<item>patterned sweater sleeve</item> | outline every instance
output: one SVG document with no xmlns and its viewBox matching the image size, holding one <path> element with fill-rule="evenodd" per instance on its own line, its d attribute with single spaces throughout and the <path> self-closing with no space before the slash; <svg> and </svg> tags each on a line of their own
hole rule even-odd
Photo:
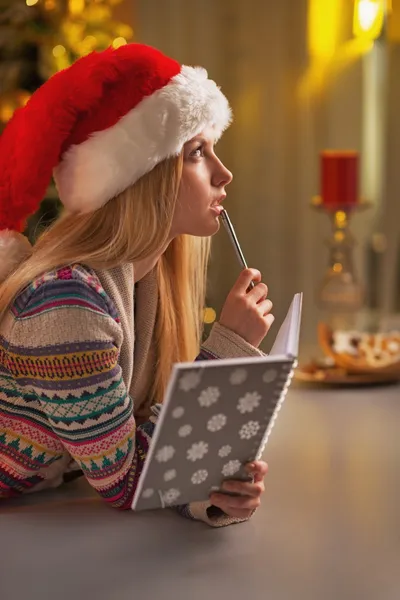
<svg viewBox="0 0 400 600">
<path fill-rule="evenodd" d="M 124 509 L 129 508 L 146 457 L 156 418 L 151 416 L 149 421 L 136 428 L 132 400 L 127 392 L 118 360 L 122 331 L 115 310 L 105 295 L 79 279 L 46 282 L 27 297 L 21 297 L 18 305 L 13 304 L 14 322 L 8 346 L 7 367 L 12 377 L 23 388 L 25 397 L 30 399 L 32 417 L 34 412 L 47 429 L 51 447 L 48 464 L 61 459 L 66 450 L 79 465 L 88 481 L 104 500 L 114 507 Z M 48 458 L 43 456 L 44 467 Z"/>
</svg>

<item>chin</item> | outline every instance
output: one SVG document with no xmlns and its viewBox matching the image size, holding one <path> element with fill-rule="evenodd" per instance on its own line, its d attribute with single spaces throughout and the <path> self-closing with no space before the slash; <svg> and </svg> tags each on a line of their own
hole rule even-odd
<svg viewBox="0 0 400 600">
<path fill-rule="evenodd" d="M 219 218 L 215 217 L 210 220 L 210 219 L 204 221 L 204 223 L 200 223 L 195 227 L 193 229 L 192 235 L 200 237 L 209 237 L 215 235 L 219 231 L 220 227 L 220 223 Z"/>
</svg>

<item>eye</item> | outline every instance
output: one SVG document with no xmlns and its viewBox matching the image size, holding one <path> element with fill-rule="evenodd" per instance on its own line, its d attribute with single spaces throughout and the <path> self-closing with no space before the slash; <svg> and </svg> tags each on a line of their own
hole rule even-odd
<svg viewBox="0 0 400 600">
<path fill-rule="evenodd" d="M 204 148 L 203 144 L 201 144 L 193 150 L 191 151 L 190 156 L 193 157 L 197 158 L 205 156 L 204 155 Z"/>
</svg>

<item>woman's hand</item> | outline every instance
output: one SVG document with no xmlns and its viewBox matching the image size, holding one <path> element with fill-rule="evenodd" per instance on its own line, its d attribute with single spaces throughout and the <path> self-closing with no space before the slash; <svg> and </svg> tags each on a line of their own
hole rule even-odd
<svg viewBox="0 0 400 600">
<path fill-rule="evenodd" d="M 232 496 L 221 493 L 211 493 L 210 500 L 213 505 L 219 508 L 230 517 L 246 519 L 260 506 L 261 501 L 261 497 L 265 490 L 264 483 L 264 478 L 268 470 L 267 464 L 262 461 L 255 461 L 245 466 L 248 473 L 253 476 L 253 482 L 248 482 L 232 480 L 227 480 L 222 484 L 221 489 L 229 492 L 233 492 L 241 494 L 241 496 Z"/>
<path fill-rule="evenodd" d="M 268 290 L 267 286 L 261 282 L 261 276 L 260 272 L 254 269 L 246 269 L 241 272 L 239 277 L 228 295 L 222 310 L 219 323 L 240 336 L 254 347 L 258 347 L 268 332 L 274 320 L 274 316 L 270 312 L 272 308 L 272 302 L 267 298 Z M 252 281 L 257 284 L 252 289 L 248 289 Z"/>
</svg>

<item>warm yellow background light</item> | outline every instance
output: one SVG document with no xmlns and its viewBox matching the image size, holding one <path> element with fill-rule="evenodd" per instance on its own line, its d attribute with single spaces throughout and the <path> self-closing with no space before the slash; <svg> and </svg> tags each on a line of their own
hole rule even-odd
<svg viewBox="0 0 400 600">
<path fill-rule="evenodd" d="M 204 309 L 204 314 L 203 319 L 204 323 L 209 324 L 213 323 L 216 319 L 216 312 L 213 308 L 209 307 L 208 307 Z"/>
<path fill-rule="evenodd" d="M 346 26 L 346 22 L 343 15 L 348 13 L 350 4 L 350 18 L 353 11 L 353 0 L 308 0 L 307 43 L 308 41 L 309 65 L 299 83 L 298 92 L 300 99 L 307 99 L 319 94 L 328 87 L 330 81 L 341 71 L 361 56 L 369 52 L 373 46 L 373 41 L 368 37 L 349 38 Z"/>
<path fill-rule="evenodd" d="M 353 32 L 356 37 L 371 40 L 377 39 L 380 35 L 383 29 L 386 6 L 386 0 L 355 0 L 353 27 Z"/>
<path fill-rule="evenodd" d="M 78 15 L 80 14 L 84 11 L 85 7 L 85 0 L 69 0 L 69 10 L 71 15 Z"/>
<path fill-rule="evenodd" d="M 308 49 L 311 57 L 322 59 L 331 59 L 338 47 L 342 12 L 341 7 L 341 2 L 337 0 L 325 0 L 322 2 L 318 0 L 309 0 L 308 5 Z"/>
<path fill-rule="evenodd" d="M 114 49 L 117 49 L 122 46 L 127 44 L 127 40 L 123 37 L 119 37 L 115 39 L 114 40 L 112 44 L 112 45 Z"/>
</svg>

